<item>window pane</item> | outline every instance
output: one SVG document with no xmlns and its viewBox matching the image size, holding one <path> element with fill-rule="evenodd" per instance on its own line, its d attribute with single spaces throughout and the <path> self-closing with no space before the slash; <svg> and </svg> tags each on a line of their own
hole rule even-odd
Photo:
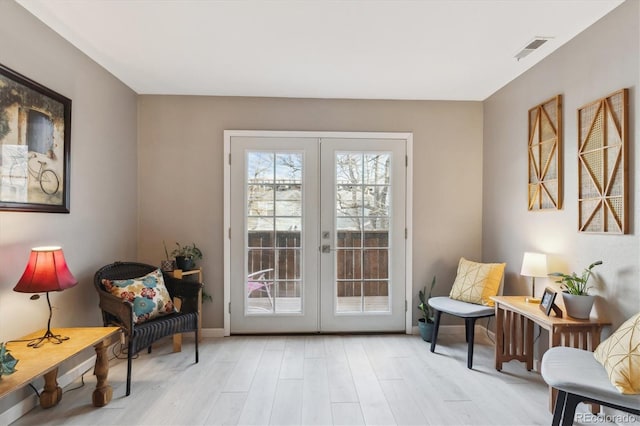
<svg viewBox="0 0 640 426">
<path fill-rule="evenodd" d="M 379 279 L 381 278 L 386 279 L 389 277 L 388 272 L 388 250 L 364 250 L 363 259 L 364 263 L 363 265 L 364 279 Z"/>
<path fill-rule="evenodd" d="M 273 183 L 274 179 L 274 154 L 269 152 L 249 152 L 247 155 L 247 183 L 251 184 L 260 183 Z"/>
<path fill-rule="evenodd" d="M 362 250 L 358 249 L 353 250 L 345 249 L 336 249 L 336 277 L 338 280 L 349 279 L 362 279 Z"/>
<path fill-rule="evenodd" d="M 337 287 L 336 310 L 337 313 L 357 313 L 362 312 L 362 283 L 358 281 L 337 281 Z"/>
<path fill-rule="evenodd" d="M 366 154 L 364 157 L 364 183 L 369 184 L 373 184 L 388 185 L 390 182 L 390 176 L 391 172 L 390 168 L 391 160 L 390 154 L 386 153 L 382 153 L 378 154 Z"/>
<path fill-rule="evenodd" d="M 363 283 L 364 285 L 364 312 L 390 312 L 389 301 L 389 285 L 388 281 L 368 281 Z"/>
<path fill-rule="evenodd" d="M 391 187 L 385 186 L 364 186 L 364 216 L 380 216 L 387 217 L 389 216 L 390 196 L 389 191 Z"/>
<path fill-rule="evenodd" d="M 297 249 L 281 249 L 276 251 L 277 259 L 277 279 L 301 279 L 301 250 Z"/>
<path fill-rule="evenodd" d="M 357 184 L 362 183 L 362 164 L 363 156 L 359 153 L 337 153 L 335 158 L 336 164 L 336 183 L 346 183 Z"/>
</svg>

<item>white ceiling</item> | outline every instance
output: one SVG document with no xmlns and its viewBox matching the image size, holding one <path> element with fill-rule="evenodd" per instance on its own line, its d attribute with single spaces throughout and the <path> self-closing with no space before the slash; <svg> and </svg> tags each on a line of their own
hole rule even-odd
<svg viewBox="0 0 640 426">
<path fill-rule="evenodd" d="M 483 100 L 545 57 L 620 4 L 623 0 L 377 0 L 275 0 L 271 1 L 183 0 L 16 0 L 20 4 L 139 94 L 168 94 L 383 99 Z M 536 36 L 554 37 L 525 59 L 516 62 L 514 55 Z"/>
</svg>

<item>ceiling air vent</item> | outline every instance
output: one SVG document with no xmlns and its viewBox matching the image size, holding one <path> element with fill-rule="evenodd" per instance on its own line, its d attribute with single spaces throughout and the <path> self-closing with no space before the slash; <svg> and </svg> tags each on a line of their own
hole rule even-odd
<svg viewBox="0 0 640 426">
<path fill-rule="evenodd" d="M 527 56 L 535 50 L 537 49 L 553 37 L 543 37 L 537 36 L 532 40 L 521 50 L 514 56 L 518 61 Z"/>
</svg>

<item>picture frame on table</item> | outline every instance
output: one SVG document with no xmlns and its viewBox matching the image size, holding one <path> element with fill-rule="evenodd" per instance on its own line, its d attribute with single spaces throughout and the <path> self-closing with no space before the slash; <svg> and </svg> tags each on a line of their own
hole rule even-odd
<svg viewBox="0 0 640 426">
<path fill-rule="evenodd" d="M 557 295 L 557 292 L 552 289 L 547 287 L 544 291 L 543 295 L 542 295 L 539 307 L 548 317 L 553 309 L 556 316 L 562 318 L 562 311 L 554 302 Z"/>
<path fill-rule="evenodd" d="M 0 211 L 69 213 L 70 201 L 70 169 L 71 99 L 56 92 L 1 64 L 0 65 Z"/>
</svg>

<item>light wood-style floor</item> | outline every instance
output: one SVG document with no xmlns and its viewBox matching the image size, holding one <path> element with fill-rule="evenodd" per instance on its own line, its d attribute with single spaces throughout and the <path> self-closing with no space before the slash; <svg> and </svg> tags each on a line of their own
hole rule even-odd
<svg viewBox="0 0 640 426">
<path fill-rule="evenodd" d="M 75 390 L 81 380 L 68 386 L 59 405 L 47 410 L 37 407 L 14 423 L 19 425 L 299 425 L 550 425 L 552 416 L 548 410 L 548 391 L 539 374 L 527 371 L 521 363 L 515 361 L 505 364 L 502 373 L 494 369 L 493 345 L 484 334 L 478 332 L 473 371 L 466 368 L 466 344 L 461 334 L 441 334 L 435 354 L 429 352 L 429 345 L 417 336 L 391 335 L 236 336 L 218 339 L 204 339 L 200 347 L 200 364 L 194 364 L 193 341 L 186 339 L 181 353 L 171 353 L 170 339 L 156 345 L 151 356 L 144 351 L 133 363 L 133 384 L 131 396 L 125 397 L 126 362 L 114 359 L 110 363 L 109 381 L 114 390 L 113 400 L 106 407 L 96 408 L 91 405 L 91 395 L 96 382 L 91 369 L 85 375 L 85 386 Z"/>
</svg>

